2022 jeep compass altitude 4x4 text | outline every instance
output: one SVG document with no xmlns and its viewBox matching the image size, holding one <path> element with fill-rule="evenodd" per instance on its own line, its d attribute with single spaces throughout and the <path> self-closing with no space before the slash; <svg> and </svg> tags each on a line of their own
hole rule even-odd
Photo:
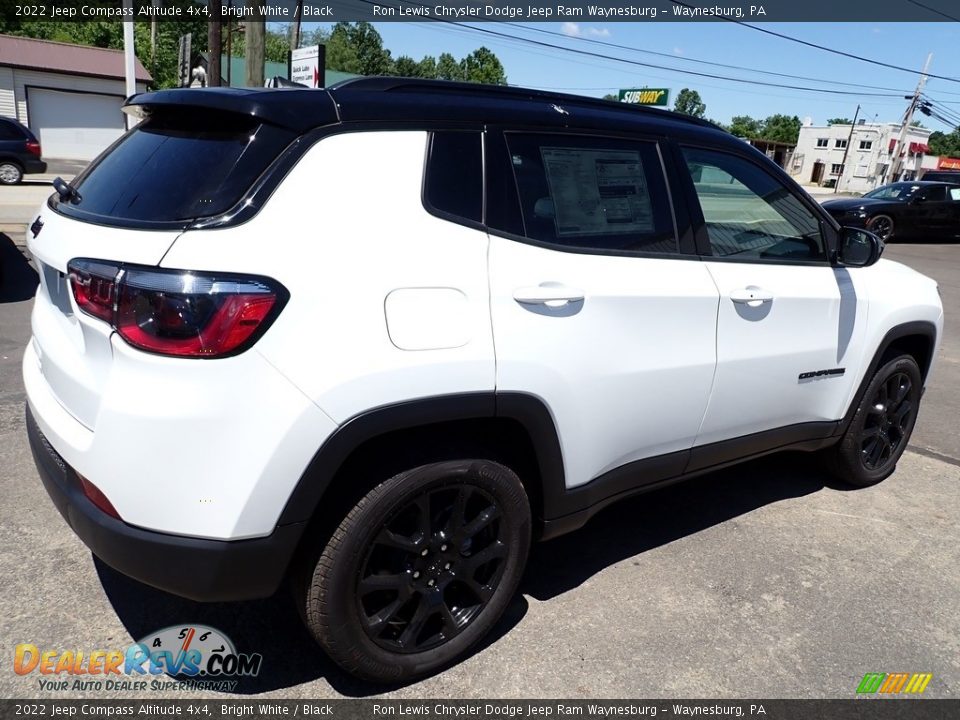
<svg viewBox="0 0 960 720">
<path fill-rule="evenodd" d="M 944 316 L 935 282 L 897 263 L 878 260 L 883 244 L 864 230 L 842 229 L 765 156 L 706 122 L 663 112 L 571 96 L 439 82 L 368 78 L 321 90 L 173 90 L 134 96 L 124 108 L 142 121 L 44 205 L 28 239 L 41 276 L 24 364 L 29 437 L 43 483 L 74 532 L 107 564 L 152 586 L 202 601 L 267 597 L 289 580 L 309 630 L 335 662 L 364 679 L 400 681 L 429 673 L 460 657 L 495 625 L 518 585 L 531 541 L 573 530 L 615 498 L 787 447 L 818 452 L 838 477 L 856 486 L 873 484 L 891 474 L 908 441 L 940 339 Z"/>
</svg>

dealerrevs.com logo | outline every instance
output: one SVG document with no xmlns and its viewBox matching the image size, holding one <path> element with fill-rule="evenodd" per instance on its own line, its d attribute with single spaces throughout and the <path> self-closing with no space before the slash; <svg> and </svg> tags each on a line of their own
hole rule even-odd
<svg viewBox="0 0 960 720">
<path fill-rule="evenodd" d="M 201 689 L 233 690 L 241 677 L 253 677 L 259 674 L 263 659 L 259 653 L 246 654 L 237 652 L 233 643 L 225 634 L 211 627 L 200 625 L 169 626 L 145 637 L 125 649 L 66 650 L 42 649 L 31 643 L 17 644 L 14 655 L 14 671 L 21 676 L 36 674 L 42 690 L 119 690 L 123 691 Z"/>
</svg>

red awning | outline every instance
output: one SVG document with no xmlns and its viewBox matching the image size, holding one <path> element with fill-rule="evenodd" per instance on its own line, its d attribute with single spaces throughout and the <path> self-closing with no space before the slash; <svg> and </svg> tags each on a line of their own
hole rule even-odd
<svg viewBox="0 0 960 720">
<path fill-rule="evenodd" d="M 897 139 L 893 138 L 889 140 L 888 147 L 888 153 L 892 153 L 893 152 L 895 148 L 897 143 Z"/>
<path fill-rule="evenodd" d="M 909 145 L 909 154 L 923 154 L 927 153 L 929 149 L 927 145 L 922 143 L 916 142 L 911 142 Z"/>
</svg>

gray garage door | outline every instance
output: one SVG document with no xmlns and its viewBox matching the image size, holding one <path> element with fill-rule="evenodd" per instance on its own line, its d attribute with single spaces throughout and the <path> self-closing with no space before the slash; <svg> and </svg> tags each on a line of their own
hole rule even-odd
<svg viewBox="0 0 960 720">
<path fill-rule="evenodd" d="M 66 92 L 30 87 L 27 92 L 29 126 L 39 138 L 45 158 L 91 160 L 124 132 L 124 122 L 121 108 L 123 101 L 122 97 L 95 94 Z"/>
</svg>

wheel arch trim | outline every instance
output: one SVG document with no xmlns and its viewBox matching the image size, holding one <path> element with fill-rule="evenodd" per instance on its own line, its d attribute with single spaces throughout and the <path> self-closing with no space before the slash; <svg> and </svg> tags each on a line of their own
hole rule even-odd
<svg viewBox="0 0 960 720">
<path fill-rule="evenodd" d="M 547 487 L 564 487 L 564 471 L 559 439 L 552 415 L 541 399 L 525 393 L 500 393 L 491 391 L 427 397 L 380 407 L 357 415 L 348 420 L 323 442 L 301 476 L 286 503 L 277 524 L 281 526 L 310 520 L 319 508 L 323 497 L 342 467 L 364 443 L 395 432 L 447 422 L 490 419 L 509 419 L 518 422 L 529 436 L 540 473 L 541 490 L 545 503 L 548 496 Z"/>
<path fill-rule="evenodd" d="M 879 368 L 882 358 L 897 341 L 909 337 L 924 337 L 929 344 L 928 349 L 928 356 L 925 363 L 919 363 L 922 379 L 926 382 L 929 371 L 932 366 L 937 345 L 937 326 L 932 322 L 925 320 L 898 324 L 887 331 L 878 345 L 854 395 L 842 419 L 838 424 L 835 436 L 843 435 L 853 418 L 861 402 L 869 384 Z"/>
</svg>

